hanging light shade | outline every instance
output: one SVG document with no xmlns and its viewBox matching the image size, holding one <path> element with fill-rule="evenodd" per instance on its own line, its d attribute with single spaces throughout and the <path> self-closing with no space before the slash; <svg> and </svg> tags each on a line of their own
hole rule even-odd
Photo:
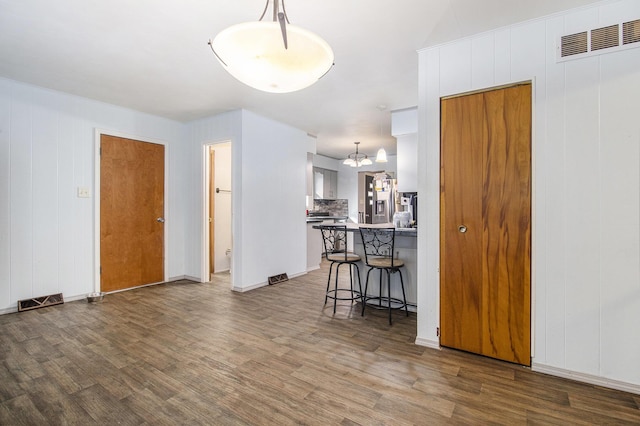
<svg viewBox="0 0 640 426">
<path fill-rule="evenodd" d="M 375 161 L 378 163 L 385 163 L 387 162 L 387 158 L 386 151 L 382 147 L 378 150 Z M 385 111 L 387 107 L 383 104 L 381 104 L 377 106 L 377 108 L 380 112 L 380 136 L 382 139 L 382 122 L 383 116 L 382 118 L 383 111 Z"/>
<path fill-rule="evenodd" d="M 234 25 L 220 32 L 209 44 L 220 63 L 234 77 L 246 85 L 262 91 L 274 93 L 285 93 L 300 90 L 313 84 L 326 74 L 333 66 L 334 54 L 328 43 L 311 31 L 289 24 L 286 12 L 279 12 L 279 0 L 273 0 L 273 22 L 263 22 L 261 17 L 259 21 Z M 267 0 L 265 13 L 269 4 Z"/>
<path fill-rule="evenodd" d="M 377 153 L 377 155 L 375 161 L 378 162 L 387 162 L 387 158 L 386 151 L 385 152 L 384 148 L 380 148 Z"/>
<path fill-rule="evenodd" d="M 356 152 L 349 154 L 343 162 L 344 165 L 348 165 L 352 167 L 359 167 L 373 164 L 366 154 L 361 154 L 358 150 L 358 146 L 361 142 L 353 142 L 356 146 Z"/>
</svg>

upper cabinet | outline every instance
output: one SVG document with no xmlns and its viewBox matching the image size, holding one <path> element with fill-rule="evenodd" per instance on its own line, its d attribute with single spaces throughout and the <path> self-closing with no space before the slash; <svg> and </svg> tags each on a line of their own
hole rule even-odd
<svg viewBox="0 0 640 426">
<path fill-rule="evenodd" d="M 410 108 L 392 112 L 392 135 L 397 139 L 397 183 L 399 192 L 418 192 L 418 180 L 417 176 L 418 164 L 417 160 L 418 140 L 418 125 L 417 108 Z"/>
<path fill-rule="evenodd" d="M 314 199 L 337 199 L 337 171 L 325 169 L 317 167 L 313 167 L 313 180 L 314 188 L 313 193 Z"/>
</svg>

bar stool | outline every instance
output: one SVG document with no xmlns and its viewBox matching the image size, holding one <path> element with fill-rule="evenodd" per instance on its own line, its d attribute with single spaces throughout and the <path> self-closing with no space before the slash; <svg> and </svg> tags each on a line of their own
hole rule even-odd
<svg viewBox="0 0 640 426">
<path fill-rule="evenodd" d="M 352 252 L 348 251 L 347 242 L 347 228 L 343 225 L 319 225 L 323 239 L 326 260 L 330 262 L 330 267 L 325 298 L 325 306 L 329 298 L 334 300 L 333 314 L 336 314 L 336 306 L 337 300 L 345 300 L 356 301 L 362 299 L 362 292 L 359 268 L 357 263 L 361 260 L 360 256 Z M 338 284 L 339 270 L 342 265 L 348 265 L 350 276 L 350 288 L 340 288 Z M 334 288 L 330 290 L 331 276 L 334 265 L 336 264 Z M 353 271 L 354 267 L 357 273 L 358 290 L 354 290 L 354 277 Z M 342 295 L 347 292 L 350 294 Z"/>
<path fill-rule="evenodd" d="M 365 262 L 369 269 L 367 273 L 365 288 L 365 292 L 362 298 L 363 302 L 362 316 L 364 313 L 367 300 L 377 300 L 380 307 L 384 306 L 389 308 L 389 324 L 392 325 L 392 309 L 400 309 L 404 308 L 407 316 L 409 315 L 407 305 L 402 273 L 400 268 L 404 266 L 404 261 L 393 257 L 395 242 L 395 228 L 371 228 L 361 227 L 360 231 L 363 243 L 365 255 Z M 369 279 L 369 275 L 374 268 L 380 271 L 379 292 L 377 296 L 367 296 Z M 391 298 L 391 274 L 399 273 L 403 299 Z M 383 271 L 386 272 L 387 282 L 387 294 L 385 297 L 382 292 L 383 282 Z"/>
</svg>

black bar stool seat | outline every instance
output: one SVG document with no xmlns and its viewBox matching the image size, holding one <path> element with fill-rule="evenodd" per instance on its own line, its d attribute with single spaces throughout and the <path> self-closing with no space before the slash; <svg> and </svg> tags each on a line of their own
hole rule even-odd
<svg viewBox="0 0 640 426">
<path fill-rule="evenodd" d="M 364 248 L 365 256 L 365 263 L 369 268 L 367 275 L 365 286 L 365 291 L 362 298 L 362 316 L 364 314 L 367 301 L 371 300 L 378 301 L 378 306 L 388 308 L 389 314 L 389 324 L 392 325 L 392 309 L 404 309 L 408 317 L 408 310 L 402 272 L 400 268 L 404 266 L 404 260 L 393 257 L 395 246 L 395 228 L 373 228 L 361 227 L 360 231 Z M 377 296 L 368 296 L 369 274 L 374 270 L 379 270 L 380 274 L 379 285 L 379 292 Z M 391 297 L 391 274 L 399 273 L 402 294 L 403 298 L 401 299 Z M 387 291 L 385 296 L 383 293 L 383 275 L 386 275 L 387 283 Z"/>
<path fill-rule="evenodd" d="M 343 225 L 320 225 L 319 227 L 323 238 L 325 259 L 330 262 L 330 268 L 325 296 L 325 306 L 328 299 L 334 299 L 333 313 L 336 314 L 336 305 L 338 300 L 349 301 L 359 301 L 362 297 L 362 292 L 359 268 L 357 262 L 361 261 L 361 257 L 348 249 L 347 242 L 347 228 Z M 350 288 L 339 287 L 339 268 L 344 265 L 349 266 Z M 336 266 L 335 271 L 335 283 L 333 289 L 330 289 L 331 279 L 334 266 Z M 357 278 L 358 290 L 354 289 L 354 268 L 357 274 Z"/>
</svg>

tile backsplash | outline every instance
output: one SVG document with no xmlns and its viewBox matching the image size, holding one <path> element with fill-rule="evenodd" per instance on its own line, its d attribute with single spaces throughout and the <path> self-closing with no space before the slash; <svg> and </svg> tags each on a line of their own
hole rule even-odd
<svg viewBox="0 0 640 426">
<path fill-rule="evenodd" d="M 349 211 L 348 208 L 348 199 L 313 199 L 313 211 L 322 212 L 329 212 L 330 216 L 348 216 Z"/>
</svg>

